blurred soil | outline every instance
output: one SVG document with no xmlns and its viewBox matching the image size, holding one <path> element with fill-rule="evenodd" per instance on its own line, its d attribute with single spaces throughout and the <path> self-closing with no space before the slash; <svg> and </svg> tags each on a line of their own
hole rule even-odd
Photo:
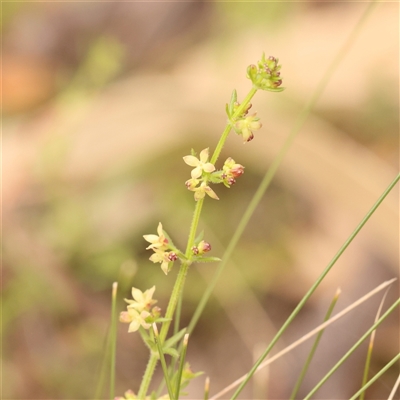
<svg viewBox="0 0 400 400">
<path fill-rule="evenodd" d="M 246 66 L 257 61 L 264 51 L 281 59 L 285 90 L 282 94 L 258 93 L 252 104 L 264 126 L 246 146 L 232 133 L 221 158 L 231 156 L 246 167 L 244 176 L 229 190 L 217 187 L 220 202 L 207 201 L 201 225 L 213 246 L 213 256 L 222 255 L 254 191 L 294 126 L 298 114 L 315 89 L 324 72 L 366 7 L 365 3 L 213 3 L 206 2 L 98 3 L 4 3 L 3 31 L 3 272 L 3 395 L 8 399 L 93 398 L 109 319 L 111 282 L 119 281 L 122 307 L 132 285 L 144 289 L 156 284 L 160 308 L 165 309 L 176 271 L 165 277 L 158 266 L 149 262 L 142 235 L 155 232 L 159 220 L 179 246 L 184 246 L 194 201 L 183 185 L 190 173 L 181 156 L 215 145 L 225 122 L 224 106 L 235 87 L 242 98 L 249 89 Z M 190 342 L 188 357 L 194 371 L 203 370 L 211 379 L 211 393 L 215 393 L 249 370 L 260 347 L 265 346 L 361 219 L 398 172 L 398 66 L 398 3 L 382 3 L 374 10 L 301 131 L 250 222 Z M 399 244 L 398 191 L 392 192 L 346 251 L 278 347 L 282 348 L 320 323 L 338 286 L 342 287 L 339 310 L 399 272 Z M 310 389 L 373 322 L 380 300 L 379 295 L 327 331 L 299 396 L 305 396 Z M 287 399 L 309 347 L 305 346 L 276 363 L 242 395 L 246 398 Z M 120 396 L 128 389 L 137 390 L 148 355 L 139 338 L 121 325 L 118 332 L 117 391 Z M 348 399 L 359 387 L 367 346 L 362 347 L 318 393 L 320 399 Z M 377 372 L 398 350 L 399 319 L 393 315 L 378 331 L 371 373 Z M 190 269 L 181 324 L 186 325 L 216 266 L 211 263 Z M 387 398 L 399 372 L 394 367 L 367 392 L 366 399 Z M 188 399 L 202 398 L 203 376 L 190 385 Z M 397 282 L 389 292 L 386 305 L 392 303 L 399 291 Z"/>
</svg>

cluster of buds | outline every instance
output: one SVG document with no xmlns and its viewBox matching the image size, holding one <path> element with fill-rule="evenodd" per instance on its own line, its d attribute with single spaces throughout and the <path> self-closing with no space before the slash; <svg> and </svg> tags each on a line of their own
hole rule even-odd
<svg viewBox="0 0 400 400">
<path fill-rule="evenodd" d="M 237 94 L 236 90 L 234 90 L 229 104 L 226 105 L 226 111 L 231 125 L 235 132 L 243 137 L 244 143 L 251 141 L 254 137 L 254 131 L 258 130 L 262 126 L 256 113 L 248 114 L 250 108 L 253 104 L 249 103 L 241 110 L 241 104 L 237 100 Z"/>
<path fill-rule="evenodd" d="M 282 66 L 278 65 L 279 60 L 271 55 L 266 59 L 263 53 L 262 58 L 256 65 L 252 64 L 247 69 L 247 76 L 252 82 L 255 88 L 263 90 L 279 92 L 285 89 L 281 88 L 282 80 L 280 76 L 280 70 Z"/>
<path fill-rule="evenodd" d="M 154 263 L 161 263 L 161 268 L 166 275 L 168 274 L 172 267 L 174 262 L 178 259 L 178 251 L 173 245 L 167 238 L 160 222 L 158 226 L 157 231 L 158 235 L 151 234 L 143 236 L 146 241 L 151 244 L 145 249 L 151 249 L 155 252 L 148 258 Z"/>
<path fill-rule="evenodd" d="M 237 164 L 230 156 L 225 162 L 222 171 L 221 177 L 223 180 L 224 185 L 229 188 L 232 185 L 236 183 L 236 178 L 240 177 L 244 172 L 244 166 L 240 164 Z"/>
<path fill-rule="evenodd" d="M 133 300 L 129 299 L 124 299 L 128 303 L 127 310 L 120 313 L 119 321 L 125 323 L 129 323 L 128 332 L 136 332 L 141 326 L 145 329 L 149 329 L 152 323 L 156 321 L 160 316 L 160 308 L 156 306 L 152 307 L 157 301 L 152 299 L 155 289 L 155 285 L 153 287 L 143 292 L 136 288 L 132 287 L 132 296 Z"/>
<path fill-rule="evenodd" d="M 194 192 L 194 199 L 197 201 L 205 197 L 206 194 L 214 199 L 219 200 L 218 196 L 216 194 L 210 187 L 207 183 L 207 177 L 209 177 L 211 173 L 215 171 L 215 166 L 208 161 L 209 155 L 209 149 L 207 148 L 200 152 L 199 159 L 193 154 L 183 157 L 184 162 L 188 165 L 195 168 L 191 172 L 191 178 L 184 183 L 189 190 Z"/>
<path fill-rule="evenodd" d="M 203 240 L 202 239 L 199 243 L 191 248 L 192 253 L 197 256 L 205 253 L 210 251 L 211 249 L 211 245 Z"/>
</svg>

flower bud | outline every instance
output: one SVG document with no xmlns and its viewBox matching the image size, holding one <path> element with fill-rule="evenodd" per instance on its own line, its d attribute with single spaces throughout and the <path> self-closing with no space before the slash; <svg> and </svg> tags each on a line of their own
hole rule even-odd
<svg viewBox="0 0 400 400">
<path fill-rule="evenodd" d="M 178 257 L 175 252 L 170 252 L 167 257 L 169 261 L 175 261 L 179 258 Z"/>
<path fill-rule="evenodd" d="M 247 76 L 254 84 L 257 77 L 257 66 L 253 65 L 249 65 L 247 69 Z"/>
<path fill-rule="evenodd" d="M 209 252 L 211 249 L 211 245 L 203 240 L 198 244 L 199 253 L 201 254 L 207 252 Z"/>
<path fill-rule="evenodd" d="M 193 246 L 191 249 L 191 250 L 194 255 L 198 255 L 199 254 L 199 250 L 197 246 Z"/>
<path fill-rule="evenodd" d="M 185 182 L 185 186 L 186 186 L 188 190 L 193 191 L 194 191 L 196 187 L 199 183 L 200 181 L 197 179 L 192 179 L 194 178 L 190 179 Z"/>
<path fill-rule="evenodd" d="M 154 319 L 156 319 L 160 317 L 161 313 L 161 308 L 157 306 L 156 306 L 152 309 L 151 313 Z"/>
</svg>

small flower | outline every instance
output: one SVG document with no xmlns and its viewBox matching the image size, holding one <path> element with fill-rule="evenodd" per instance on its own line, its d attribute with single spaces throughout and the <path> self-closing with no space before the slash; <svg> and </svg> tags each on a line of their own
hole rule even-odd
<svg viewBox="0 0 400 400">
<path fill-rule="evenodd" d="M 157 230 L 158 236 L 153 234 L 145 235 L 143 235 L 144 239 L 150 243 L 152 243 L 145 249 L 154 249 L 152 250 L 159 249 L 164 249 L 164 250 L 168 248 L 168 241 L 164 235 L 162 226 L 161 222 L 159 222 Z"/>
<path fill-rule="evenodd" d="M 200 154 L 200 159 L 194 156 L 190 155 L 183 157 L 185 163 L 190 166 L 195 167 L 191 172 L 192 179 L 196 179 L 202 176 L 203 171 L 209 173 L 213 172 L 215 170 L 215 166 L 208 162 L 209 153 L 209 149 L 207 148 L 202 150 Z"/>
<path fill-rule="evenodd" d="M 178 257 L 175 252 L 168 252 L 156 250 L 153 250 L 156 252 L 148 259 L 154 263 L 161 263 L 161 268 L 166 275 L 169 271 L 172 266 L 172 262 L 177 261 Z"/>
<path fill-rule="evenodd" d="M 223 168 L 224 173 L 228 175 L 231 175 L 236 178 L 240 176 L 244 173 L 244 166 L 240 164 L 237 164 L 230 156 L 225 162 Z"/>
<path fill-rule="evenodd" d="M 206 183 L 207 182 L 202 182 L 200 186 L 197 187 L 198 183 L 200 183 L 200 181 L 196 179 L 191 179 L 187 181 L 186 180 L 185 184 L 188 189 L 189 190 L 195 192 L 194 195 L 195 200 L 197 201 L 205 197 L 205 194 L 209 195 L 210 197 L 214 199 L 219 200 L 218 196 L 217 195 Z"/>
<path fill-rule="evenodd" d="M 245 143 L 251 141 L 254 137 L 253 131 L 260 129 L 262 125 L 261 124 L 258 117 L 256 117 L 256 113 L 255 113 L 243 118 L 242 118 L 235 122 L 234 126 L 233 126 L 236 132 L 237 133 L 243 136 L 244 142 Z"/>
<path fill-rule="evenodd" d="M 132 296 L 134 300 L 126 299 L 125 300 L 129 305 L 129 307 L 133 308 L 140 312 L 140 311 L 145 310 L 149 310 L 153 304 L 154 304 L 158 301 L 153 299 L 152 298 L 155 290 L 155 286 L 154 285 L 153 287 L 143 292 L 138 289 L 133 287 L 132 290 Z"/>
<path fill-rule="evenodd" d="M 146 322 L 146 318 L 147 318 L 151 315 L 148 311 L 144 311 L 144 310 L 140 312 L 134 308 L 130 304 L 125 311 L 121 312 L 119 318 L 120 322 L 126 323 L 130 324 L 127 332 L 134 332 L 138 330 L 141 326 L 146 329 L 150 329 L 151 323 Z"/>
<path fill-rule="evenodd" d="M 220 200 L 219 199 L 216 193 L 204 182 L 202 182 L 202 184 L 197 188 L 193 189 L 194 193 L 194 197 L 196 201 L 197 201 L 205 197 L 205 194 L 216 200 Z"/>
<path fill-rule="evenodd" d="M 189 190 L 193 191 L 200 182 L 200 180 L 196 179 L 190 179 L 186 181 L 185 184 L 188 189 Z"/>
</svg>

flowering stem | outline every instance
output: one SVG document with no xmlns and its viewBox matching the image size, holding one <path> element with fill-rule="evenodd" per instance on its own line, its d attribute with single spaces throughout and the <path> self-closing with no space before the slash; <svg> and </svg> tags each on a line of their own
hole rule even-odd
<svg viewBox="0 0 400 400">
<path fill-rule="evenodd" d="M 188 269 L 191 264 L 191 248 L 193 247 L 204 201 L 204 198 L 197 201 L 190 229 L 185 255 L 188 260 L 183 262 L 181 266 L 171 295 L 165 316 L 167 320 L 162 326 L 159 339 L 161 344 L 165 341 L 169 328 L 173 318 L 178 301 L 182 293 Z M 142 381 L 138 394 L 138 399 L 144 399 L 146 395 L 155 369 L 158 361 L 158 357 L 151 353 Z M 210 161 L 213 165 L 219 157 L 226 140 L 232 128 L 232 122 L 229 121 L 224 130 L 214 152 Z M 249 92 L 243 101 L 233 114 L 231 119 L 233 120 L 240 115 L 241 115 L 258 89 L 253 87 Z"/>
<path fill-rule="evenodd" d="M 229 121 L 223 132 L 210 161 L 214 165 L 218 159 L 223 147 L 232 127 L 232 123 L 230 122 Z M 242 114 L 248 104 L 257 91 L 258 89 L 254 87 L 252 87 L 252 88 L 247 95 L 240 105 L 237 109 L 232 116 L 232 120 L 233 120 L 237 117 Z"/>
</svg>

